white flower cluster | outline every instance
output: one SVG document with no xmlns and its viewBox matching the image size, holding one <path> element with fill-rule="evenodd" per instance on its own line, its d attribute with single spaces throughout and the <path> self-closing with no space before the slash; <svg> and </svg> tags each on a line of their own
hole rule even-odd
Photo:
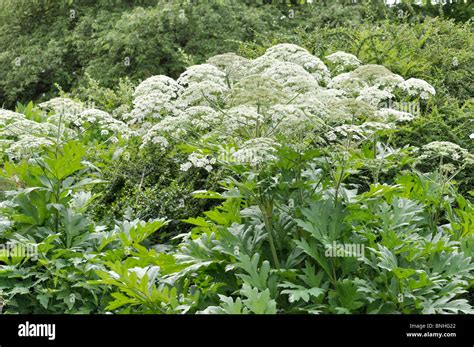
<svg viewBox="0 0 474 347">
<path fill-rule="evenodd" d="M 366 87 L 361 90 L 357 99 L 365 102 L 371 105 L 371 106 L 378 107 L 379 104 L 383 101 L 394 98 L 393 94 L 387 90 L 380 89 L 376 86 L 369 86 L 371 87 Z"/>
<path fill-rule="evenodd" d="M 36 121 L 28 119 L 25 115 L 7 110 L 0 109 L 0 147 L 13 160 L 31 156 L 41 148 L 52 145 L 58 141 L 63 141 L 81 135 L 91 134 L 93 138 L 103 141 L 117 142 L 119 138 L 126 140 L 137 134 L 124 123 L 116 119 L 106 112 L 96 109 L 86 109 L 82 104 L 66 98 L 55 98 L 37 106 L 44 112 L 40 116 L 43 121 Z"/>
<path fill-rule="evenodd" d="M 263 57 L 270 58 L 299 65 L 309 72 L 319 82 L 326 82 L 330 75 L 329 68 L 318 58 L 309 53 L 306 49 L 293 44 L 280 44 L 271 47 L 267 50 Z"/>
<path fill-rule="evenodd" d="M 84 106 L 80 103 L 70 99 L 66 98 L 58 97 L 42 103 L 38 105 L 41 109 L 51 112 L 51 114 L 48 118 L 48 122 L 52 123 L 57 124 L 61 121 L 62 124 L 67 123 L 72 123 L 76 120 L 78 115 L 84 110 Z"/>
<path fill-rule="evenodd" d="M 368 121 L 359 125 L 353 124 L 345 124 L 338 126 L 334 128 L 326 134 L 327 140 L 331 142 L 339 142 L 347 144 L 347 140 L 356 142 L 365 140 L 372 135 L 381 131 L 394 129 L 394 124 L 390 123 L 384 123 L 372 121 Z"/>
<path fill-rule="evenodd" d="M 232 89 L 228 98 L 229 103 L 231 106 L 244 105 L 252 105 L 262 109 L 267 108 L 273 105 L 289 99 L 289 95 L 283 91 L 283 86 L 272 78 L 261 74 L 256 74 L 247 76 L 237 83 Z"/>
<path fill-rule="evenodd" d="M 257 108 L 253 106 L 244 105 L 240 105 L 227 110 L 223 119 L 223 129 L 226 133 L 229 132 L 238 132 L 239 130 L 246 131 L 251 131 L 257 128 L 259 124 L 263 124 L 265 121 L 264 117 L 258 113 Z"/>
<path fill-rule="evenodd" d="M 387 130 L 393 129 L 394 127 L 393 123 L 386 123 L 371 121 L 367 121 L 360 125 L 361 128 L 365 130 L 369 133 L 373 133 L 378 131 Z"/>
<path fill-rule="evenodd" d="M 3 139 L 0 143 L 0 149 L 6 153 L 11 160 L 18 159 L 34 154 L 35 150 L 44 146 L 49 146 L 54 143 L 50 138 L 57 136 L 58 130 L 56 125 L 46 122 L 42 123 L 33 121 L 28 119 L 22 114 L 14 112 L 8 110 L 0 109 L 0 139 Z"/>
<path fill-rule="evenodd" d="M 446 158 L 462 164 L 474 165 L 474 156 L 468 152 L 468 150 L 459 146 L 459 145 L 446 141 L 434 141 L 423 146 L 421 153 L 418 158 L 421 160 L 425 160 L 437 158 Z"/>
<path fill-rule="evenodd" d="M 209 59 L 208 63 L 189 67 L 176 81 L 164 76 L 154 76 L 141 83 L 135 91 L 134 108 L 126 117 L 129 125 L 136 128 L 139 133 L 144 135 L 145 143 L 160 143 L 166 146 L 170 141 L 164 141 L 166 133 L 170 133 L 169 128 L 172 123 L 183 125 L 186 114 L 195 107 L 207 107 L 215 110 L 219 105 L 227 104 L 231 106 L 246 106 L 264 109 L 289 100 L 299 94 L 316 93 L 320 88 L 318 83 L 329 78 L 329 71 L 323 62 L 304 49 L 290 44 L 283 44 L 272 47 L 261 57 L 252 61 L 230 53 L 217 56 Z M 224 117 L 222 124 L 232 131 L 242 126 L 241 119 L 233 118 L 237 114 L 230 112 L 230 117 Z M 205 123 L 206 119 L 191 116 L 187 118 L 201 130 L 209 128 Z M 169 117 L 174 117 L 168 124 L 154 125 Z M 232 123 L 232 119 L 241 124 Z M 224 110 L 222 114 L 229 113 Z M 156 136 L 156 140 L 151 139 Z"/>
<path fill-rule="evenodd" d="M 226 80 L 230 82 L 230 84 L 239 80 L 245 76 L 248 68 L 250 64 L 250 60 L 242 57 L 234 53 L 225 53 L 212 57 L 207 60 L 207 63 L 215 66 L 221 70 L 226 74 Z"/>
<path fill-rule="evenodd" d="M 178 95 L 182 87 L 173 79 L 167 76 L 161 75 L 157 75 L 149 78 L 140 83 L 135 89 L 134 94 L 135 99 L 140 96 L 148 95 L 154 93 L 159 93 L 164 95 L 168 100 L 177 98 Z"/>
<path fill-rule="evenodd" d="M 319 89 L 318 81 L 307 71 L 299 65 L 293 63 L 276 61 L 277 62 L 263 71 L 262 75 L 272 78 L 283 86 L 284 91 L 292 94 L 308 92 Z"/>
<path fill-rule="evenodd" d="M 198 168 L 202 168 L 209 172 L 212 171 L 213 167 L 212 165 L 216 163 L 216 159 L 200 153 L 192 152 L 188 157 L 188 161 L 182 164 L 180 168 L 183 171 L 187 171 L 191 168 L 194 167 Z"/>
<path fill-rule="evenodd" d="M 174 115 L 179 113 L 174 101 L 177 99 L 183 88 L 173 79 L 169 77 L 161 75 L 157 75 L 149 78 L 140 83 L 136 88 L 134 93 L 133 108 L 131 112 L 122 116 L 129 126 L 138 126 L 137 132 L 141 134 L 145 133 L 154 123 L 169 115 Z"/>
<path fill-rule="evenodd" d="M 368 87 L 368 84 L 360 78 L 354 78 L 350 72 L 346 72 L 338 75 L 334 77 L 329 81 L 328 86 L 333 89 L 340 90 L 346 95 L 351 96 L 357 96 L 360 90 L 364 89 L 364 88 Z"/>
<path fill-rule="evenodd" d="M 226 87 L 226 74 L 216 66 L 209 64 L 201 64 L 189 67 L 186 71 L 181 74 L 177 81 L 180 85 L 184 87 L 203 82 L 209 82 Z"/>
<path fill-rule="evenodd" d="M 398 75 L 393 73 L 385 67 L 380 65 L 373 64 L 369 64 L 360 66 L 351 72 L 352 78 L 358 78 L 362 80 L 369 86 L 374 86 L 391 91 L 400 83 L 404 81 L 402 77 Z"/>
<path fill-rule="evenodd" d="M 175 105 L 178 109 L 182 110 L 189 107 L 196 106 L 212 106 L 219 103 L 219 102 L 229 90 L 229 86 L 226 79 L 226 73 L 215 66 L 211 64 L 202 64 L 189 67 L 186 71 L 181 74 L 177 81 L 178 84 L 183 88 L 180 92 Z"/>
<path fill-rule="evenodd" d="M 248 66 L 248 70 L 245 75 L 246 76 L 260 74 L 262 73 L 267 69 L 278 63 L 283 61 L 273 58 L 271 58 L 266 55 L 263 55 L 251 61 L 250 62 Z"/>
<path fill-rule="evenodd" d="M 275 146 L 267 141 L 284 141 L 295 148 L 304 147 L 310 142 L 323 140 L 322 134 L 331 128 L 327 138 L 340 139 L 350 136 L 355 140 L 363 140 L 375 132 L 392 129 L 396 123 L 407 122 L 414 118 L 411 114 L 384 107 L 388 102 L 396 101 L 395 89 L 405 81 L 402 77 L 379 65 L 363 65 L 357 57 L 343 52 L 337 52 L 326 57 L 334 72 L 346 71 L 330 79 L 330 71 L 323 62 L 303 48 L 290 44 L 281 44 L 269 48 L 261 57 L 251 60 L 240 57 L 232 52 L 210 58 L 207 63 L 189 67 L 176 81 L 162 76 L 155 76 L 141 83 L 135 93 L 134 107 L 128 125 L 143 135 L 142 148 L 150 144 L 165 148 L 182 141 L 197 141 L 201 138 L 221 143 L 231 143 L 238 148 L 239 155 L 248 153 L 251 148 L 267 153 L 261 157 L 269 158 Z M 184 170 L 190 166 L 206 167 L 205 159 L 196 154 L 183 166 Z M 256 142 L 247 142 L 254 139 L 261 139 Z"/>
<path fill-rule="evenodd" d="M 132 126 L 136 124 L 145 129 L 153 123 L 161 119 L 166 116 L 176 114 L 177 110 L 172 100 L 173 96 L 169 94 L 165 94 L 158 91 L 151 91 L 151 92 L 137 96 L 133 101 L 134 109 L 128 114 L 124 115 L 124 119 L 127 120 L 127 123 Z"/>
<path fill-rule="evenodd" d="M 341 100 L 342 98 L 339 93 L 333 93 L 334 90 L 330 89 L 321 89 L 313 93 L 309 93 L 301 94 L 294 98 L 292 103 L 284 105 L 293 105 L 301 110 L 305 116 L 307 120 L 311 119 L 318 123 L 323 117 L 326 121 L 329 115 L 328 109 L 328 105 L 336 100 Z M 282 104 L 277 104 L 269 110 L 270 113 L 273 112 L 274 108 Z"/>
<path fill-rule="evenodd" d="M 219 103 L 229 91 L 228 87 L 224 84 L 219 83 L 215 83 L 211 81 L 204 81 L 197 83 L 191 83 L 188 87 L 184 89 L 177 102 L 177 106 L 181 109 L 194 106 L 213 106 Z"/>
<path fill-rule="evenodd" d="M 131 136 L 135 135 L 135 133 L 129 129 L 129 127 L 123 122 L 112 117 L 109 113 L 96 109 L 87 109 L 80 113 L 78 119 L 73 123 L 82 131 L 86 131 L 94 127 L 100 131 L 100 135 L 112 139 L 113 143 L 117 137 L 120 137 L 127 141 Z"/>
<path fill-rule="evenodd" d="M 337 73 L 353 70 L 363 63 L 355 56 L 351 54 L 342 51 L 338 51 L 325 57 L 327 60 L 334 65 L 333 71 Z"/>
<path fill-rule="evenodd" d="M 377 118 L 383 121 L 394 123 L 399 123 L 408 122 L 414 119 L 415 117 L 410 113 L 388 108 L 382 108 L 376 112 L 376 118 Z"/>
<path fill-rule="evenodd" d="M 16 160 L 21 159 L 26 157 L 30 157 L 39 149 L 45 147 L 53 146 L 54 142 L 50 139 L 43 137 L 31 136 L 27 135 L 23 135 L 19 137 L 19 138 L 12 142 L 10 144 L 6 150 L 6 152 L 10 160 Z"/>
<path fill-rule="evenodd" d="M 187 108 L 185 113 L 188 117 L 190 125 L 200 131 L 213 129 L 218 126 L 222 122 L 222 118 L 218 115 L 220 114 L 212 108 L 207 106 L 196 106 Z"/>
<path fill-rule="evenodd" d="M 177 80 L 166 76 L 152 76 L 138 85 L 134 93 L 133 107 L 130 111 L 120 112 L 123 122 L 106 112 L 92 108 L 67 98 L 55 98 L 38 106 L 44 111 L 42 123 L 33 121 L 21 114 L 0 109 L 0 146 L 11 158 L 18 158 L 39 147 L 52 145 L 57 134 L 63 139 L 81 132 L 90 132 L 94 138 L 112 142 L 137 136 L 142 136 L 141 149 L 152 144 L 165 148 L 184 141 L 215 141 L 237 147 L 229 161 L 258 165 L 275 160 L 280 142 L 301 150 L 311 143 L 324 140 L 344 142 L 348 140 L 363 141 L 376 132 L 393 129 L 397 123 L 410 121 L 415 118 L 411 113 L 398 111 L 387 106 L 404 92 L 410 97 L 426 99 L 435 94 L 434 88 L 425 81 L 411 78 L 406 81 L 383 66 L 371 64 L 365 66 L 356 56 L 343 52 L 336 52 L 326 57 L 334 78 L 324 63 L 304 49 L 292 44 L 281 44 L 269 48 L 262 56 L 252 60 L 228 53 L 209 58 L 207 63 L 189 67 Z M 465 149 L 448 142 L 434 142 L 424 147 L 420 160 L 436 155 L 466 162 L 472 157 Z M 192 153 L 180 168 L 185 171 L 195 167 L 211 171 L 217 160 L 201 153 Z"/>
<path fill-rule="evenodd" d="M 435 88 L 427 82 L 423 80 L 415 78 L 411 78 L 398 84 L 398 87 L 404 91 L 410 96 L 415 97 L 419 97 L 426 100 L 432 95 L 436 94 Z"/>
<path fill-rule="evenodd" d="M 167 117 L 162 120 L 158 123 L 153 126 L 143 137 L 142 148 L 149 144 L 154 144 L 158 145 L 163 148 L 169 147 L 171 141 L 180 139 L 188 133 L 187 130 L 189 121 L 189 117 L 185 114 L 182 115 L 174 117 Z"/>
<path fill-rule="evenodd" d="M 24 118 L 24 115 L 19 113 L 8 110 L 2 109 L 0 109 L 0 127 L 5 127 L 5 126 L 14 122 L 20 118 Z"/>
<path fill-rule="evenodd" d="M 45 122 L 43 123 L 33 121 L 28 119 L 22 114 L 14 112 L 8 110 L 0 109 L 0 136 L 13 138 L 26 135 L 33 136 L 46 136 L 58 133 L 57 127 L 53 124 Z"/>
<path fill-rule="evenodd" d="M 253 166 L 261 165 L 272 161 L 276 159 L 276 155 L 275 154 L 277 150 L 278 144 L 274 139 L 261 137 L 257 138 L 251 139 L 243 143 L 240 149 L 233 153 L 232 158 L 234 162 L 240 163 L 244 163 Z"/>
<path fill-rule="evenodd" d="M 271 125 L 269 128 L 269 132 L 266 136 L 273 134 L 279 134 L 284 138 L 288 139 L 297 134 L 303 134 L 307 136 L 308 124 L 312 124 L 312 128 L 316 128 L 318 124 L 324 123 L 319 116 L 318 110 L 311 109 L 308 105 L 302 107 L 301 105 L 275 105 L 269 109 L 268 114 L 271 118 Z"/>
<path fill-rule="evenodd" d="M 141 149 L 150 144 L 154 144 L 159 146 L 162 148 L 167 148 L 171 142 L 175 143 L 182 139 L 185 136 L 191 136 L 195 133 L 201 134 L 205 131 L 209 131 L 218 127 L 218 125 L 222 123 L 222 119 L 213 108 L 206 106 L 195 106 L 186 109 L 186 112 L 182 112 L 177 116 L 164 117 L 161 121 L 154 125 L 144 134 Z"/>
<path fill-rule="evenodd" d="M 47 122 L 42 123 L 28 124 L 33 128 L 44 127 L 49 126 L 48 134 L 57 136 L 57 126 L 61 120 L 61 130 L 63 130 L 62 136 L 73 136 L 70 127 L 77 127 L 82 133 L 91 129 L 98 130 L 102 136 L 112 139 L 119 135 L 126 140 L 135 134 L 133 133 L 125 123 L 113 117 L 108 113 L 98 109 L 92 108 L 88 108 L 82 104 L 73 100 L 66 98 L 55 98 L 38 105 L 41 109 L 48 111 Z M 155 78 L 151 78 L 137 87 L 135 94 L 140 97 L 150 91 L 159 89 L 160 85 L 159 78 L 164 76 L 155 76 Z M 172 92 L 172 88 L 164 89 L 168 94 Z M 166 77 L 163 83 L 169 83 L 170 78 Z M 45 131 L 40 131 L 44 135 Z"/>
<path fill-rule="evenodd" d="M 356 97 L 356 96 L 360 95 L 361 91 L 369 87 L 376 87 L 373 89 L 380 89 L 391 93 L 400 83 L 404 81 L 402 77 L 393 73 L 383 66 L 379 65 L 370 64 L 368 65 L 363 65 L 350 72 L 343 73 L 333 77 L 329 84 L 329 87 L 343 90 L 350 96 Z"/>
<path fill-rule="evenodd" d="M 376 111 L 374 107 L 367 103 L 361 100 L 350 98 L 340 99 L 331 100 L 328 106 L 328 117 L 327 121 L 331 123 L 350 122 L 354 121 L 367 119 L 373 117 Z"/>
<path fill-rule="evenodd" d="M 361 126 L 350 124 L 344 124 L 336 127 L 332 130 L 327 133 L 326 136 L 329 141 L 334 141 L 348 139 L 352 139 L 357 141 L 365 139 L 367 134 Z"/>
</svg>

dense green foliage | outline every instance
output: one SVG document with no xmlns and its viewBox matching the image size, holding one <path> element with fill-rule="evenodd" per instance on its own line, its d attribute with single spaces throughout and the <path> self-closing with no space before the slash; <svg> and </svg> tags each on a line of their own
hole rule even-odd
<svg viewBox="0 0 474 347">
<path fill-rule="evenodd" d="M 462 65 L 458 68 L 470 70 L 465 65 L 468 49 L 466 33 L 448 24 L 426 30 L 423 26 L 399 30 L 389 26 L 378 34 L 361 23 L 375 23 L 389 17 L 396 26 L 398 21 L 415 24 L 432 16 L 440 16 L 464 22 L 471 18 L 473 9 L 469 4 L 459 2 L 443 6 L 438 5 L 420 6 L 405 4 L 389 8 L 378 1 L 363 1 L 359 4 L 326 2 L 302 5 L 297 3 L 247 2 L 221 0 L 190 2 L 162 2 L 155 0 L 126 1 L 122 0 L 54 0 L 29 1 L 5 0 L 0 3 L 0 77 L 0 103 L 11 108 L 19 101 L 47 99 L 57 93 L 55 83 L 67 90 L 83 85 L 87 72 L 106 87 L 113 87 L 121 77 L 128 77 L 135 83 L 152 75 L 163 74 L 176 77 L 191 63 L 201 63 L 211 56 L 230 51 L 236 51 L 241 43 L 268 44 L 276 34 L 286 43 L 289 39 L 319 55 L 324 52 L 312 49 L 314 45 L 354 44 L 350 40 L 340 40 L 349 34 L 364 37 L 376 34 L 377 38 L 385 35 L 390 38 L 371 54 L 376 55 L 381 50 L 396 51 L 399 47 L 393 44 L 392 36 L 397 35 L 400 44 L 409 49 L 417 47 L 408 58 L 403 51 L 404 59 L 429 74 L 424 65 L 427 61 L 440 75 L 453 79 L 458 89 L 469 87 L 456 75 L 446 76 L 446 66 L 452 62 L 438 49 L 458 54 L 450 49 L 464 45 L 465 53 L 456 57 Z M 302 44 L 300 34 L 314 35 Z M 413 41 L 403 41 L 409 37 L 423 39 L 413 46 Z M 338 48 L 351 53 L 353 49 L 338 46 Z M 337 27 L 339 31 L 326 31 Z M 423 61 L 414 61 L 421 56 Z"/>
</svg>

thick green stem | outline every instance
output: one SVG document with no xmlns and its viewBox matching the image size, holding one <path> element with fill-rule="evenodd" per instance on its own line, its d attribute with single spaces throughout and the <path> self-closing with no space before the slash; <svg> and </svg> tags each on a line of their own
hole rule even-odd
<svg viewBox="0 0 474 347">
<path fill-rule="evenodd" d="M 377 157 L 377 148 L 376 144 L 377 144 L 376 136 L 374 133 L 373 144 L 373 158 L 375 162 L 374 165 L 375 165 L 375 169 L 373 175 L 374 180 L 374 184 L 378 184 L 379 168 L 376 161 Z"/>
<path fill-rule="evenodd" d="M 270 247 L 274 264 L 276 268 L 280 268 L 280 264 L 277 252 L 273 235 L 272 220 L 272 213 L 273 207 L 270 201 L 269 203 L 263 203 L 263 207 L 261 204 L 260 208 L 263 215 L 264 222 L 266 231 L 267 231 Z"/>
<path fill-rule="evenodd" d="M 345 172 L 345 167 L 342 167 L 341 172 L 337 180 L 335 190 L 334 202 L 334 206 L 337 206 L 338 202 L 339 195 L 339 191 Z"/>
</svg>

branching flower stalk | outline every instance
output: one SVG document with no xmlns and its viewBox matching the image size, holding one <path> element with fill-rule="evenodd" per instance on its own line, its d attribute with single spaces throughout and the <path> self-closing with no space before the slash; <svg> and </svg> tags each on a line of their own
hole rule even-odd
<svg viewBox="0 0 474 347">
<path fill-rule="evenodd" d="M 58 126 L 58 131 L 56 140 L 55 153 L 55 160 L 58 160 L 59 152 L 60 141 L 61 141 L 60 137 L 61 135 L 60 131 L 62 123 L 63 116 L 63 112 L 60 112 Z M 56 181 L 55 194 L 55 202 L 58 203 L 60 198 L 60 191 L 61 187 L 63 181 L 58 178 L 56 178 L 57 182 Z M 55 232 L 59 234 L 59 226 L 60 222 L 59 211 L 56 207 L 55 210 Z M 68 245 L 65 246 L 68 247 Z"/>
<path fill-rule="evenodd" d="M 268 238 L 270 249 L 275 267 L 279 269 L 280 267 L 280 263 L 276 246 L 274 231 L 273 226 L 273 202 L 271 198 L 267 197 L 265 193 L 264 194 L 259 186 L 258 191 L 258 195 L 257 197 L 258 205 L 263 217 L 265 228 Z"/>
</svg>

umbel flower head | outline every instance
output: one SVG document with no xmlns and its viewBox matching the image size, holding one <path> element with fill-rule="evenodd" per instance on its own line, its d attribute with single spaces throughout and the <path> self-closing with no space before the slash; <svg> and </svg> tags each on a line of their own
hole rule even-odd
<svg viewBox="0 0 474 347">
<path fill-rule="evenodd" d="M 364 142 L 372 133 L 393 129 L 397 123 L 406 122 L 414 118 L 411 114 L 383 107 L 387 103 L 397 102 L 397 97 L 405 90 L 409 93 L 428 93 L 432 91 L 425 83 L 407 80 L 380 65 L 364 65 L 356 56 L 343 52 L 335 52 L 325 58 L 332 71 L 318 58 L 305 49 L 292 44 L 280 44 L 269 48 L 262 56 L 255 59 L 247 59 L 232 53 L 225 53 L 208 59 L 206 63 L 188 67 L 176 80 L 166 76 L 153 76 L 143 81 L 134 92 L 133 109 L 122 117 L 126 123 L 122 123 L 109 114 L 88 110 L 75 117 L 78 126 L 85 122 L 100 128 L 100 135 L 107 136 L 109 132 L 130 136 L 141 136 L 141 148 L 151 145 L 166 149 L 182 142 L 193 143 L 205 140 L 211 148 L 213 141 L 223 145 L 230 144 L 246 154 L 252 147 L 268 148 L 268 153 L 273 153 L 274 144 L 285 144 L 300 151 L 315 143 L 324 143 L 324 139 L 330 137 L 357 139 Z M 207 167 L 196 153 L 186 165 Z M 325 136 L 331 130 L 330 136 Z"/>
<path fill-rule="evenodd" d="M 39 108 L 51 112 L 48 118 L 48 122 L 56 124 L 59 124 L 59 122 L 66 123 L 71 123 L 75 121 L 80 113 L 84 110 L 84 106 L 80 103 L 68 98 L 58 97 L 45 102 L 38 104 Z"/>
<path fill-rule="evenodd" d="M 94 128 L 99 131 L 100 135 L 106 138 L 111 138 L 111 136 L 120 137 L 126 140 L 133 136 L 134 132 L 123 122 L 112 117 L 109 113 L 96 109 L 86 109 L 79 115 L 77 119 L 74 123 L 83 130 L 88 129 Z"/>
<path fill-rule="evenodd" d="M 229 96 L 229 101 L 230 105 L 250 105 L 258 107 L 268 107 L 279 103 L 283 100 L 288 100 L 288 95 L 284 91 L 284 87 L 274 79 L 268 76 L 258 74 L 260 75 L 251 75 L 246 77 L 234 86 Z"/>
<path fill-rule="evenodd" d="M 474 166 L 474 154 L 469 153 L 467 149 L 463 148 L 456 144 L 446 141 L 434 141 L 423 146 L 417 159 L 417 164 L 425 162 L 438 163 L 440 172 L 442 175 L 454 177 L 458 173 L 465 168 L 468 167 Z"/>
<path fill-rule="evenodd" d="M 326 136 L 328 140 L 332 142 L 344 140 L 348 138 L 352 140 L 359 141 L 364 139 L 367 137 L 367 133 L 363 127 L 357 125 L 349 124 L 344 124 L 334 128 L 333 130 L 328 132 Z"/>
<path fill-rule="evenodd" d="M 207 155 L 201 153 L 193 152 L 188 157 L 188 161 L 182 164 L 180 168 L 183 171 L 187 171 L 193 167 L 200 168 L 204 169 L 209 172 L 213 170 L 213 166 L 216 162 L 216 158 L 212 158 Z"/>
<path fill-rule="evenodd" d="M 344 95 L 355 97 L 359 95 L 360 91 L 370 86 L 365 81 L 357 77 L 355 77 L 349 72 L 345 72 L 347 73 L 342 73 L 332 78 L 328 83 L 328 87 L 334 89 L 342 91 Z"/>
<path fill-rule="evenodd" d="M 19 119 L 25 119 L 24 115 L 19 113 L 8 110 L 2 109 L 0 109 L 0 127 L 4 128 L 3 127 L 16 121 Z"/>
<path fill-rule="evenodd" d="M 180 85 L 185 87 L 190 86 L 194 84 L 205 82 L 211 82 L 217 85 L 220 85 L 227 88 L 226 80 L 226 76 L 225 72 L 221 70 L 217 67 L 213 65 L 209 64 L 202 64 L 189 67 L 186 71 L 181 74 L 177 81 Z"/>
<path fill-rule="evenodd" d="M 175 99 L 178 95 L 181 89 L 182 89 L 178 82 L 171 78 L 167 76 L 161 75 L 157 75 L 149 78 L 140 83 L 136 88 L 134 92 L 134 97 L 137 98 L 137 97 L 157 93 L 162 93 L 163 97 L 169 100 Z"/>
<path fill-rule="evenodd" d="M 414 97 L 418 97 L 422 99 L 428 99 L 432 95 L 436 94 L 434 87 L 427 82 L 423 80 L 414 78 L 411 78 L 398 84 L 398 87 L 408 94 L 410 96 Z"/>
<path fill-rule="evenodd" d="M 164 116 L 177 113 L 175 102 L 182 90 L 182 87 L 173 78 L 161 75 L 150 77 L 138 85 L 134 93 L 133 108 L 131 112 L 124 115 L 123 117 L 129 125 L 138 125 L 143 129 L 137 129 L 140 133 L 144 132 L 143 128 L 149 127 L 151 122 L 161 120 Z"/>
<path fill-rule="evenodd" d="M 382 108 L 376 112 L 375 117 L 377 120 L 393 123 L 401 123 L 410 121 L 414 119 L 415 117 L 410 113 L 397 110 L 388 108 Z"/>
<path fill-rule="evenodd" d="M 157 121 L 166 116 L 177 113 L 175 104 L 160 92 L 152 92 L 152 93 L 139 96 L 133 100 L 134 108 L 128 115 L 124 115 L 124 119 L 131 125 L 138 124 L 148 124 L 151 122 Z"/>
<path fill-rule="evenodd" d="M 278 82 L 283 88 L 284 92 L 290 93 L 292 94 L 308 92 L 319 89 L 319 87 L 317 79 L 302 67 L 296 64 L 288 62 L 277 62 L 262 72 L 262 76 L 266 76 L 271 78 Z"/>
<path fill-rule="evenodd" d="M 402 77 L 398 75 L 393 73 L 385 67 L 381 65 L 371 64 L 360 66 L 350 73 L 353 78 L 357 78 L 362 80 L 369 86 L 374 86 L 391 91 L 395 86 L 404 81 Z"/>
<path fill-rule="evenodd" d="M 336 99 L 333 101 L 331 101 L 330 107 L 329 120 L 327 121 L 334 122 L 338 122 L 343 121 L 350 122 L 351 120 L 371 118 L 375 113 L 377 109 L 364 101 L 358 99 L 346 98 L 342 99 Z"/>
<path fill-rule="evenodd" d="M 366 87 L 361 90 L 357 99 L 365 102 L 370 105 L 374 107 L 378 107 L 381 102 L 394 98 L 394 95 L 390 92 L 388 90 L 380 89 L 376 86 L 372 86 L 370 87 Z"/>
<path fill-rule="evenodd" d="M 207 60 L 207 63 L 215 66 L 226 74 L 226 80 L 230 84 L 234 83 L 238 81 L 246 75 L 247 69 L 250 65 L 250 60 L 240 56 L 234 53 L 225 53 L 212 57 Z"/>
<path fill-rule="evenodd" d="M 350 72 L 343 73 L 333 77 L 329 84 L 330 88 L 336 88 L 344 90 L 349 95 L 355 97 L 359 96 L 362 91 L 367 91 L 367 88 L 374 87 L 370 90 L 374 90 L 378 89 L 389 92 L 393 91 L 398 84 L 404 81 L 402 77 L 393 73 L 383 66 L 372 64 L 367 65 L 362 65 Z"/>
<path fill-rule="evenodd" d="M 240 149 L 233 153 L 233 159 L 236 163 L 247 164 L 254 166 L 265 164 L 270 162 L 276 159 L 275 154 L 277 150 L 278 144 L 277 142 L 270 138 L 261 137 L 263 138 L 257 138 L 251 139 L 243 143 Z"/>
<path fill-rule="evenodd" d="M 329 78 L 330 72 L 326 65 L 318 58 L 309 53 L 306 49 L 293 44 L 280 44 L 271 47 L 266 51 L 263 57 L 270 58 L 299 65 L 309 72 L 317 81 L 325 83 Z"/>
<path fill-rule="evenodd" d="M 27 158 L 33 156 L 38 150 L 42 148 L 51 146 L 54 144 L 53 140 L 43 137 L 23 135 L 9 145 L 6 152 L 10 160 L 19 160 L 23 158 Z"/>
<path fill-rule="evenodd" d="M 211 106 L 220 104 L 227 94 L 229 90 L 227 86 L 221 83 L 216 83 L 212 81 L 202 81 L 202 82 L 190 84 L 181 94 L 176 102 L 176 107 L 180 109 L 189 107 L 194 106 Z"/>
<path fill-rule="evenodd" d="M 256 106 L 244 105 L 240 105 L 230 109 L 226 111 L 224 116 L 222 120 L 223 124 L 223 128 L 231 132 L 237 132 L 241 130 L 246 131 L 251 131 L 257 127 L 259 123 L 261 124 L 265 121 L 263 116 L 258 111 Z"/>
<path fill-rule="evenodd" d="M 22 114 L 8 110 L 0 109 L 0 152 L 6 153 L 10 160 L 17 160 L 31 156 L 41 148 L 45 146 L 49 146 L 53 144 L 52 138 L 56 137 L 58 133 L 58 126 L 47 122 L 37 122 L 28 119 Z M 64 126 L 60 134 L 64 135 Z"/>
<path fill-rule="evenodd" d="M 467 149 L 463 148 L 458 145 L 451 142 L 445 141 L 433 141 L 423 146 L 419 158 L 421 160 L 438 159 L 448 159 L 458 163 L 462 165 L 474 165 L 474 156 L 469 153 Z"/>
</svg>

